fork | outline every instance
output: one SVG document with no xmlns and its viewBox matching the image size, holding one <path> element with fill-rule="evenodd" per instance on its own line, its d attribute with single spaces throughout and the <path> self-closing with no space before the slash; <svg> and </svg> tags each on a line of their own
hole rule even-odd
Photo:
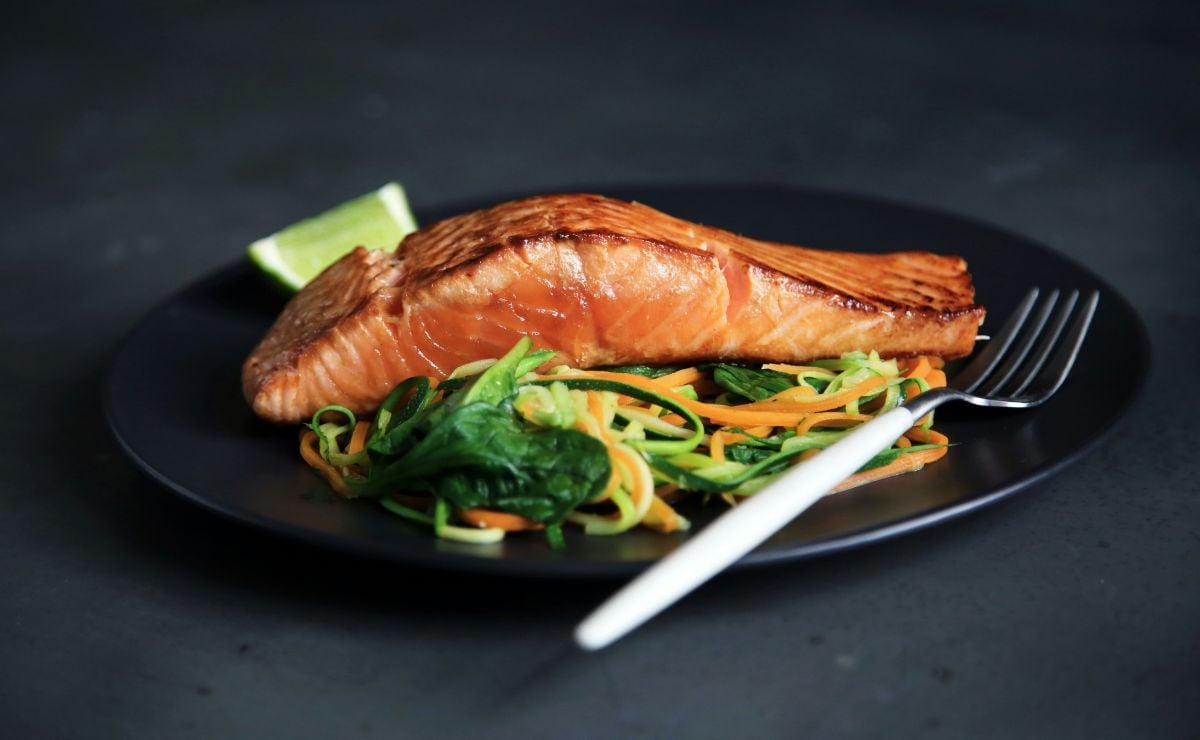
<svg viewBox="0 0 1200 740">
<path fill-rule="evenodd" d="M 949 401 L 964 401 L 978 406 L 1020 409 L 1042 405 L 1063 385 L 1074 363 L 1098 303 L 1099 293 L 1095 290 L 1080 304 L 1078 291 L 1072 291 L 1063 301 L 1057 289 L 1041 300 L 1038 288 L 1029 291 L 1013 314 L 982 351 L 946 387 L 930 390 L 862 425 L 809 460 L 794 466 L 771 484 L 743 501 L 618 591 L 577 626 L 574 639 L 583 649 L 594 650 L 607 646 L 662 611 L 749 552 L 829 492 L 935 408 Z"/>
</svg>

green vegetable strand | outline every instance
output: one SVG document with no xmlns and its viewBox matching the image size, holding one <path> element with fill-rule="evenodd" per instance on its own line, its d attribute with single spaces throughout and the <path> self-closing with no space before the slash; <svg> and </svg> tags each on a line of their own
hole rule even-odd
<svg viewBox="0 0 1200 740">
<path fill-rule="evenodd" d="M 628 396 L 659 406 L 683 417 L 692 432 L 690 436 L 684 439 L 627 440 L 629 445 L 648 453 L 675 454 L 692 451 L 703 440 L 704 428 L 702 420 L 690 409 L 667 397 L 641 387 L 612 380 L 563 375 L 552 379 L 541 379 L 530 381 L 530 384 L 547 385 L 554 383 L 562 383 L 567 389 L 590 391 L 609 391 Z"/>
<path fill-rule="evenodd" d="M 798 436 L 794 428 L 781 429 L 769 437 L 751 437 L 727 443 L 719 459 L 698 450 L 708 431 L 703 420 L 677 397 L 698 400 L 693 386 L 674 387 L 670 396 L 630 383 L 558 371 L 545 378 L 529 374 L 554 358 L 555 351 L 534 349 L 532 340 L 525 336 L 497 361 L 482 360 L 465 365 L 436 387 L 429 377 L 413 377 L 397 385 L 384 400 L 369 427 L 363 450 L 352 455 L 340 443 L 358 425 L 354 413 L 344 406 L 327 406 L 316 412 L 307 426 L 316 434 L 320 455 L 334 467 L 358 466 L 345 482 L 359 496 L 376 499 L 391 513 L 432 528 L 439 537 L 473 543 L 498 542 L 505 534 L 500 528 L 459 527 L 451 523 L 455 510 L 480 509 L 513 513 L 543 525 L 548 544 L 556 550 L 565 547 L 562 522 L 580 523 L 588 534 L 612 534 L 632 528 L 641 521 L 653 501 L 640 497 L 636 506 L 621 480 L 612 486 L 608 498 L 616 513 L 601 513 L 584 506 L 605 494 L 614 475 L 607 443 L 574 428 L 591 413 L 580 392 L 597 392 L 610 419 L 615 414 L 613 438 L 639 452 L 638 476 L 645 476 L 644 460 L 654 481 L 705 494 L 752 495 L 788 468 L 806 451 L 825 448 L 851 431 L 818 427 Z M 911 390 L 927 391 L 927 381 L 902 377 L 895 361 L 860 352 L 810 363 L 815 368 L 794 374 L 727 363 L 704 365 L 723 392 L 717 401 L 737 404 L 761 401 L 802 385 L 827 396 L 877 375 L 888 382 L 845 406 L 846 413 L 880 414 L 901 404 Z M 905 454 L 942 447 L 933 443 L 890 448 L 873 457 L 860 471 L 886 465 Z M 403 490 L 431 495 L 432 512 L 421 511 L 400 503 L 392 496 Z M 631 366 L 611 370 L 643 377 L 660 377 L 679 368 Z M 618 407 L 613 394 L 633 398 L 650 406 Z M 658 415 L 681 416 L 679 425 Z"/>
</svg>

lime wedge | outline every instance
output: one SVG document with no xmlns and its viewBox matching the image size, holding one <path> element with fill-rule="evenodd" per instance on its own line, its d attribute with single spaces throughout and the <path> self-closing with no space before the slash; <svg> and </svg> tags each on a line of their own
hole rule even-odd
<svg viewBox="0 0 1200 740">
<path fill-rule="evenodd" d="M 346 202 L 314 217 L 301 221 L 250 245 L 248 252 L 250 258 L 263 273 L 291 291 L 299 290 L 332 263 L 358 246 L 394 249 L 406 235 L 416 230 L 417 226 L 403 189 L 398 183 L 392 182 L 375 191 Z"/>
</svg>

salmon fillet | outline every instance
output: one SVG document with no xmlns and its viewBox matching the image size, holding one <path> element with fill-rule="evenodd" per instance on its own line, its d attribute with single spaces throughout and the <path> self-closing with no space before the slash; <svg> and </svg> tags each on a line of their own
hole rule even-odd
<svg viewBox="0 0 1200 740">
<path fill-rule="evenodd" d="M 644 205 L 584 193 L 530 197 L 444 220 L 409 235 L 394 252 L 356 249 L 328 268 L 293 298 L 243 366 L 243 393 L 259 417 L 276 422 L 301 422 L 325 405 L 340 404 L 360 413 L 371 412 L 397 383 L 415 374 L 442 377 L 462 363 L 503 354 L 523 335 L 532 335 L 537 346 L 558 350 L 559 360 L 579 367 L 637 363 L 674 364 L 705 360 L 794 362 L 874 349 L 884 356 L 933 354 L 948 358 L 969 354 L 985 310 L 974 303 L 974 289 L 963 259 L 917 251 L 872 255 L 810 249 L 758 240 L 675 218 Z"/>
</svg>

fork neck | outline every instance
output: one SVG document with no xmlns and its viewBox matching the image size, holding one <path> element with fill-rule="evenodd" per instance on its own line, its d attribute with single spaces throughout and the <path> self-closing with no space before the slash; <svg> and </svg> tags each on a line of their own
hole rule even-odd
<svg viewBox="0 0 1200 740">
<path fill-rule="evenodd" d="M 928 390 L 902 405 L 912 413 L 915 419 L 919 419 L 937 407 L 951 400 L 966 398 L 967 394 L 952 388 L 945 387 Z"/>
</svg>

